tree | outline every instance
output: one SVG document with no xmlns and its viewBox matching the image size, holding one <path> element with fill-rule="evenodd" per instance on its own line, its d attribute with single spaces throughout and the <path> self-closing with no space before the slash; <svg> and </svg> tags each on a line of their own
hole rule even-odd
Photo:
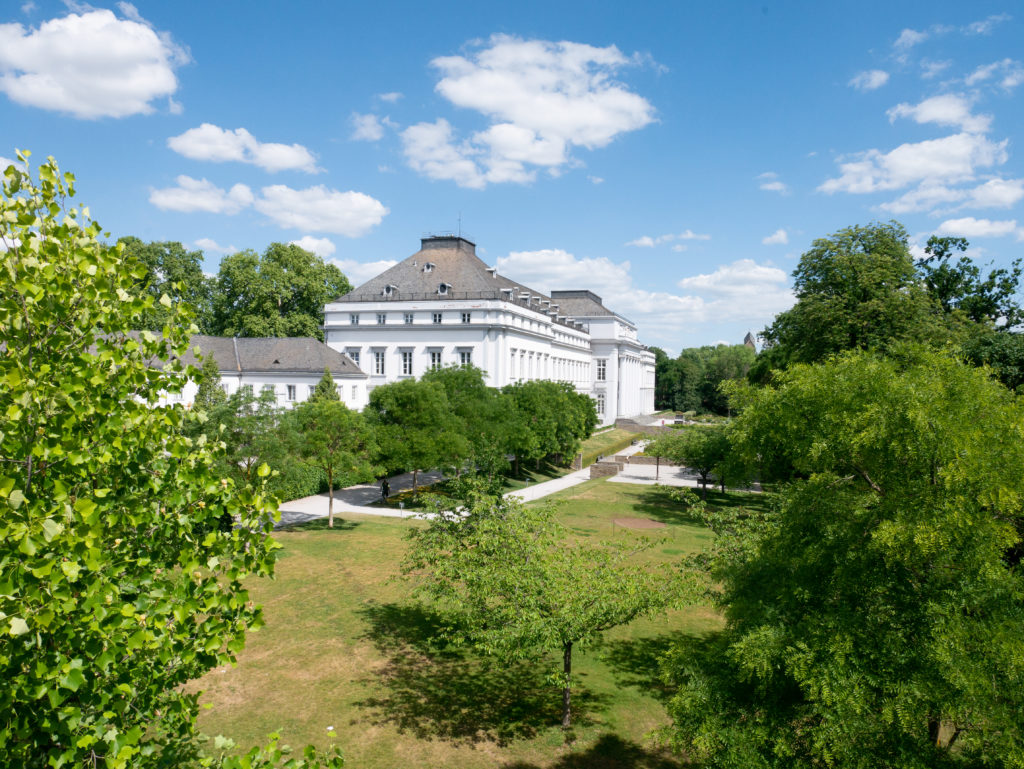
<svg viewBox="0 0 1024 769">
<path fill-rule="evenodd" d="M 729 438 L 725 429 L 720 427 L 691 427 L 658 437 L 652 444 L 645 449 L 645 453 L 665 457 L 675 463 L 689 467 L 698 473 L 702 486 L 702 499 L 706 500 L 708 480 L 713 472 L 719 472 L 724 490 L 725 473 L 720 471 L 729 458 L 730 446 Z"/>
<path fill-rule="evenodd" d="M 325 368 L 324 373 L 308 400 L 323 400 L 336 401 L 340 402 L 341 399 L 337 387 L 329 370 Z"/>
<path fill-rule="evenodd" d="M 424 382 L 408 379 L 376 387 L 370 394 L 369 402 L 364 412 L 377 440 L 379 462 L 389 472 L 412 471 L 414 475 L 414 490 L 418 484 L 418 472 L 446 465 L 459 466 L 468 454 L 468 443 L 458 430 L 460 424 L 451 414 L 444 389 L 438 382 Z"/>
<path fill-rule="evenodd" d="M 4 171 L 0 223 L 0 468 L 0 696 L 0 765 L 13 767 L 58 766 L 154 767 L 214 765 L 200 756 L 194 740 L 197 696 L 182 687 L 216 666 L 232 662 L 244 643 L 245 629 L 261 624 L 261 611 L 248 600 L 246 578 L 271 574 L 276 546 L 269 535 L 274 519 L 259 482 L 247 487 L 215 474 L 217 445 L 183 436 L 180 428 L 191 413 L 180 406 L 158 406 L 161 391 L 180 392 L 192 371 L 181 365 L 192 323 L 187 308 L 173 303 L 164 335 L 130 334 L 154 311 L 154 296 L 136 290 L 146 268 L 123 256 L 123 246 L 108 248 L 98 241 L 101 229 L 83 210 L 70 207 L 75 181 L 51 159 L 38 169 L 38 182 L 13 164 Z M 276 759 L 265 752 L 255 763 L 262 766 Z M 221 527 L 225 515 L 235 526 Z"/>
<path fill-rule="evenodd" d="M 666 670 L 678 690 L 670 705 L 677 745 L 707 766 L 867 767 L 1022 766 L 1024 743 L 1020 714 L 1024 705 L 1024 640 L 1019 631 L 1024 602 L 1020 557 L 1024 551 L 1024 481 L 1019 470 L 1024 462 L 1021 403 L 983 372 L 921 349 L 893 348 L 889 357 L 857 351 L 816 366 L 797 365 L 777 377 L 775 386 L 747 393 L 748 404 L 736 423 L 738 445 L 753 459 L 783 451 L 798 473 L 768 516 L 719 519 L 711 580 L 720 585 L 727 629 L 698 650 L 680 649 Z"/>
<path fill-rule="evenodd" d="M 323 340 L 323 311 L 326 303 L 350 291 L 352 286 L 338 268 L 294 244 L 272 243 L 260 256 L 250 249 L 228 256 L 222 260 L 213 292 L 213 326 L 217 335 L 260 337 L 308 336 Z"/>
<path fill-rule="evenodd" d="M 969 321 L 1004 331 L 1012 330 L 1024 320 L 1024 313 L 1017 299 L 1022 272 L 1021 259 L 1014 260 L 1009 269 L 995 269 L 983 278 L 981 269 L 969 257 L 961 256 L 954 264 L 950 264 L 954 251 L 966 252 L 969 244 L 965 238 L 932 236 L 928 241 L 925 250 L 927 256 L 918 261 L 917 268 L 929 292 L 947 314 L 960 313 Z"/>
<path fill-rule="evenodd" d="M 437 513 L 426 528 L 409 531 L 410 548 L 402 566 L 402 573 L 416 579 L 415 595 L 438 606 L 448 621 L 444 633 L 450 639 L 471 643 L 480 651 L 508 660 L 537 658 L 554 650 L 561 655 L 562 725 L 567 730 L 571 724 L 572 650 L 598 638 L 603 632 L 682 600 L 682 581 L 674 575 L 656 573 L 635 564 L 635 556 L 653 544 L 640 539 L 631 547 L 592 543 L 581 538 L 572 538 L 556 523 L 550 506 L 525 508 L 515 499 L 481 496 L 474 497 L 459 515 Z"/>
<path fill-rule="evenodd" d="M 516 458 L 517 470 L 520 458 L 534 459 L 539 467 L 541 460 L 552 455 L 562 458 L 574 455 L 581 441 L 589 437 L 598 420 L 593 399 L 579 393 L 568 383 L 534 380 L 508 385 L 501 391 L 509 397 L 511 422 L 514 426 L 510 449 Z"/>
<path fill-rule="evenodd" d="M 139 326 L 159 333 L 173 316 L 173 308 L 159 303 L 160 298 L 166 294 L 172 303 L 183 302 L 195 311 L 194 322 L 200 327 L 200 333 L 209 333 L 211 322 L 211 280 L 207 278 L 203 270 L 203 252 L 199 250 L 189 251 L 179 242 L 155 242 L 145 243 L 136 237 L 128 236 L 119 239 L 125 258 L 135 260 L 145 268 L 145 273 L 136 284 L 155 299 L 153 308 L 145 312 Z"/>
<path fill-rule="evenodd" d="M 295 426 L 295 448 L 302 461 L 323 471 L 327 477 L 329 498 L 328 513 L 328 527 L 333 528 L 334 516 L 333 509 L 335 481 L 340 477 L 352 478 L 354 482 L 373 475 L 367 460 L 373 449 L 369 431 L 361 415 L 348 409 L 340 400 L 325 398 L 312 398 L 297 406 L 287 417 Z"/>
<path fill-rule="evenodd" d="M 198 386 L 195 398 L 195 408 L 208 412 L 225 403 L 228 397 L 221 385 L 220 371 L 216 361 L 211 354 L 203 357 L 201 372 L 198 380 Z"/>
<path fill-rule="evenodd" d="M 884 349 L 901 341 L 931 341 L 947 338 L 947 326 L 938 319 L 934 303 L 920 280 L 909 251 L 906 232 L 897 222 L 848 228 L 814 242 L 811 249 L 803 254 L 793 276 L 797 302 L 790 310 L 780 313 L 762 335 L 767 352 L 751 375 L 762 380 L 767 376 L 764 366 L 783 367 L 792 363 L 820 361 L 833 354 L 852 349 Z"/>
</svg>

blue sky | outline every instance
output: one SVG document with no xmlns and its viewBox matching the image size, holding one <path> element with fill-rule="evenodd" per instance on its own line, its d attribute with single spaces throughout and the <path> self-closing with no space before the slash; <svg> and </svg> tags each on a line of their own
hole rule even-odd
<svg viewBox="0 0 1024 769">
<path fill-rule="evenodd" d="M 27 147 L 37 160 L 51 154 L 78 177 L 80 198 L 111 235 L 175 241 L 204 250 L 209 273 L 226 252 L 294 240 L 337 262 L 356 285 L 416 250 L 422 234 L 463 229 L 486 261 L 536 290 L 591 288 L 611 307 L 639 323 L 641 340 L 676 353 L 681 347 L 740 340 L 792 304 L 790 272 L 812 241 L 846 226 L 894 218 L 904 223 L 917 249 L 934 233 L 967 236 L 975 259 L 1003 266 L 1022 252 L 1024 233 L 1023 113 L 1024 13 L 1014 2 L 688 2 L 290 3 L 224 0 L 83 4 L 37 0 L 0 5 L 0 158 Z"/>
</svg>

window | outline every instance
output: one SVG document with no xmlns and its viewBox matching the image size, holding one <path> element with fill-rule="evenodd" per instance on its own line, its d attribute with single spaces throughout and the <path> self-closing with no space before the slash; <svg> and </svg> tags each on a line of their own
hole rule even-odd
<svg viewBox="0 0 1024 769">
<path fill-rule="evenodd" d="M 401 351 L 402 367 L 402 375 L 412 375 L 413 371 L 413 353 L 410 351 Z"/>
<path fill-rule="evenodd" d="M 275 389 L 273 385 L 269 384 L 262 385 L 261 391 L 263 395 L 275 395 Z"/>
<path fill-rule="evenodd" d="M 246 396 L 251 397 L 253 396 L 253 386 L 250 384 L 245 384 L 240 388 Z"/>
<path fill-rule="evenodd" d="M 359 325 L 359 315 L 357 314 L 350 314 L 350 324 L 353 325 Z"/>
<path fill-rule="evenodd" d="M 438 294 L 443 296 L 448 294 L 450 285 L 445 283 L 440 283 L 438 289 Z"/>
<path fill-rule="evenodd" d="M 287 387 L 287 400 L 294 402 L 296 399 L 296 385 L 289 384 Z"/>
<path fill-rule="evenodd" d="M 307 388 L 307 398 L 308 398 L 312 397 L 315 391 L 315 385 L 308 385 Z"/>
<path fill-rule="evenodd" d="M 414 317 L 413 313 L 404 313 L 404 323 L 407 325 L 411 325 L 414 321 Z"/>
<path fill-rule="evenodd" d="M 360 365 L 360 350 L 348 350 L 347 353 L 351 360 L 358 366 Z"/>
<path fill-rule="evenodd" d="M 471 365 L 472 362 L 471 357 L 472 354 L 471 351 L 460 351 L 460 364 L 465 367 Z"/>
<path fill-rule="evenodd" d="M 438 312 L 432 313 L 432 319 L 434 324 L 438 324 L 442 323 L 442 313 Z"/>
<path fill-rule="evenodd" d="M 386 314 L 382 313 L 377 313 L 376 320 L 377 324 L 382 325 L 386 323 Z"/>
<path fill-rule="evenodd" d="M 358 387 L 354 384 L 351 388 L 351 397 L 354 402 L 357 398 L 358 392 Z"/>
<path fill-rule="evenodd" d="M 606 381 L 606 365 L 607 361 L 603 359 L 596 360 L 597 369 L 596 370 L 596 381 Z"/>
<path fill-rule="evenodd" d="M 469 312 L 462 312 L 461 317 L 462 323 L 467 324 L 471 322 L 471 318 L 472 314 Z"/>
<path fill-rule="evenodd" d="M 597 394 L 596 399 L 596 409 L 599 416 L 604 416 L 605 410 L 605 394 Z"/>
<path fill-rule="evenodd" d="M 375 370 L 375 374 L 380 375 L 384 375 L 385 371 L 385 353 L 382 351 L 375 351 L 374 354 Z"/>
<path fill-rule="evenodd" d="M 442 353 L 439 351 L 430 351 L 430 362 L 431 368 L 436 369 L 441 367 L 442 363 Z"/>
<path fill-rule="evenodd" d="M 220 386 L 222 390 L 227 395 L 229 391 L 229 387 L 227 383 L 222 382 Z"/>
</svg>

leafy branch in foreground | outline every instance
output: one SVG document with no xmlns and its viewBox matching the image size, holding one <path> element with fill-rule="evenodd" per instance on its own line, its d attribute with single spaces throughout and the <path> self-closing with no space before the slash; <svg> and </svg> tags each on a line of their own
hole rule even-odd
<svg viewBox="0 0 1024 769">
<path fill-rule="evenodd" d="M 536 659 L 556 650 L 562 654 L 561 672 L 553 675 L 563 691 L 562 727 L 571 726 L 572 650 L 598 639 L 604 631 L 683 602 L 691 595 L 694 580 L 690 575 L 636 566 L 635 557 L 655 544 L 647 539 L 635 539 L 628 543 L 597 543 L 573 537 L 555 521 L 552 506 L 524 507 L 515 499 L 474 495 L 457 515 L 437 510 L 428 527 L 410 531 L 410 549 L 402 565 L 402 573 L 415 581 L 414 595 L 431 602 L 449 619 L 444 635 L 453 642 L 470 644 L 481 652 L 508 660 Z"/>
</svg>

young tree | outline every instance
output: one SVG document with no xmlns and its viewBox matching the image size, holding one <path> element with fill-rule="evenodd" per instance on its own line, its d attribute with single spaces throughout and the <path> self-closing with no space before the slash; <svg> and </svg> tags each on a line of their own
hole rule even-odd
<svg viewBox="0 0 1024 769">
<path fill-rule="evenodd" d="M 227 397 L 222 387 L 219 367 L 212 355 L 207 355 L 203 359 L 200 375 L 197 380 L 198 386 L 195 398 L 195 407 L 205 412 L 209 412 L 226 402 Z"/>
<path fill-rule="evenodd" d="M 272 513 L 260 485 L 241 486 L 215 473 L 216 445 L 186 438 L 179 429 L 190 413 L 180 406 L 158 407 L 161 391 L 180 392 L 190 373 L 179 361 L 188 348 L 191 319 L 185 308 L 161 297 L 172 310 L 163 335 L 132 335 L 156 304 L 151 294 L 136 291 L 146 269 L 99 242 L 100 227 L 81 209 L 69 208 L 75 179 L 50 160 L 38 169 L 39 181 L 13 165 L 4 171 L 0 221 L 0 463 L 0 713 L 0 766 L 197 767 L 201 760 L 194 745 L 197 696 L 182 687 L 216 666 L 232 662 L 244 643 L 245 629 L 261 624 L 261 612 L 247 599 L 247 577 L 270 574 L 273 566 Z M 236 525 L 220 526 L 225 517 Z"/>
<path fill-rule="evenodd" d="M 354 481 L 373 476 L 368 459 L 373 449 L 369 431 L 360 413 L 351 411 L 339 400 L 311 398 L 298 406 L 288 415 L 287 420 L 295 426 L 295 449 L 303 462 L 323 470 L 327 477 L 329 497 L 328 512 L 328 526 L 333 529 L 334 515 L 333 509 L 335 480 L 351 477 Z"/>
<path fill-rule="evenodd" d="M 523 507 L 517 500 L 479 495 L 470 499 L 462 515 L 446 515 L 439 511 L 426 528 L 409 531 L 410 548 L 402 566 L 402 573 L 416 580 L 415 594 L 439 607 L 449 620 L 445 636 L 473 644 L 478 650 L 507 660 L 536 659 L 555 650 L 561 655 L 562 726 L 567 729 L 571 726 L 572 651 L 599 637 L 603 632 L 683 600 L 683 581 L 681 577 L 638 567 L 634 556 L 653 544 L 641 539 L 630 548 L 572 538 L 555 522 L 551 507 Z"/>
<path fill-rule="evenodd" d="M 857 351 L 816 366 L 796 366 L 777 378 L 777 386 L 746 394 L 750 401 L 736 423 L 738 445 L 754 459 L 783 452 L 798 474 L 765 520 L 739 519 L 719 528 L 712 580 L 721 585 L 727 628 L 700 653 L 679 652 L 667 670 L 680 689 L 670 705 L 678 745 L 706 766 L 995 767 L 1020 766 L 1024 743 L 1020 714 L 1024 708 L 1024 640 L 1018 628 L 1024 609 L 1024 581 L 1020 561 L 1024 548 L 1024 431 L 1020 402 L 983 372 L 934 353 L 894 347 L 891 358 Z"/>
<path fill-rule="evenodd" d="M 261 256 L 250 250 L 227 256 L 222 260 L 213 291 L 213 326 L 217 335 L 260 337 L 310 336 L 322 340 L 323 311 L 325 304 L 351 290 L 349 282 L 336 266 L 325 263 L 323 259 L 293 244 L 272 243 Z"/>
<path fill-rule="evenodd" d="M 702 487 L 702 499 L 706 500 L 708 482 L 712 473 L 718 473 L 721 477 L 724 492 L 725 466 L 729 459 L 730 443 L 726 430 L 721 427 L 692 427 L 675 431 L 674 433 L 660 436 L 645 449 L 645 453 L 665 457 L 675 463 L 691 468 L 698 473 Z"/>
<path fill-rule="evenodd" d="M 318 400 L 341 401 L 337 387 L 329 370 L 325 368 L 324 373 L 308 400 Z"/>
</svg>

